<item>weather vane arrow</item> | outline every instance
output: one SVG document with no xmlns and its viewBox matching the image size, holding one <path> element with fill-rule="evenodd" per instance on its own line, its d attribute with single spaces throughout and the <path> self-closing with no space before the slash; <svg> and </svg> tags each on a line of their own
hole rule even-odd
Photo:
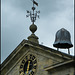
<svg viewBox="0 0 75 75">
<path fill-rule="evenodd" d="M 34 4 L 37 6 L 38 6 L 38 3 L 36 1 L 32 0 L 31 0 L 33 3 L 32 11 L 34 11 L 32 12 L 27 10 L 28 15 L 25 16 L 28 17 L 30 16 L 31 21 L 34 25 L 34 21 L 35 23 L 37 16 L 39 19 L 39 15 L 37 15 L 41 12 L 39 11 L 33 12 L 35 11 L 36 7 L 35 9 Z"/>
<path fill-rule="evenodd" d="M 32 0 L 31 0 L 34 4 L 38 6 L 38 3 L 36 1 Z"/>
</svg>

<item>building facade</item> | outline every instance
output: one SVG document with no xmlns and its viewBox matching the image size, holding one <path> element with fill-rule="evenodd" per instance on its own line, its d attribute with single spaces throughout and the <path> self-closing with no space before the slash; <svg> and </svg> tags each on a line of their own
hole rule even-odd
<svg viewBox="0 0 75 75">
<path fill-rule="evenodd" d="M 45 46 L 32 42 L 31 42 L 27 40 L 23 40 L 17 47 L 6 59 L 1 65 L 1 75 L 74 75 L 74 64 L 73 66 L 74 62 L 74 57 L 70 55 L 63 53 L 59 51 L 55 50 L 51 48 L 49 48 Z M 30 60 L 30 64 L 29 62 Z"/>
<path fill-rule="evenodd" d="M 32 33 L 28 38 L 28 40 L 26 40 L 24 39 L 16 48 L 4 61 L 1 65 L 1 75 L 74 75 L 74 56 L 72 56 L 69 54 L 64 53 L 54 49 L 47 47 L 43 45 L 39 44 L 38 37 L 33 33 L 37 30 L 37 26 L 34 23 L 36 19 L 38 12 L 38 10 L 35 14 L 34 11 L 35 9 L 34 4 L 38 6 L 38 3 L 33 0 L 33 4 L 32 11 L 33 9 L 33 13 L 32 15 L 30 11 L 27 11 L 27 13 L 31 15 L 28 16 L 30 16 L 32 23 L 31 27 L 30 25 L 30 30 Z M 57 41 L 58 42 L 57 40 L 59 40 L 58 38 L 55 42 Z"/>
</svg>

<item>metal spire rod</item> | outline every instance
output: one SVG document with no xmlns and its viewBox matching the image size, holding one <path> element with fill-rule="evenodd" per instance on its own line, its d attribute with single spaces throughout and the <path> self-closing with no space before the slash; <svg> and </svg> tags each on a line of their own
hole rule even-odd
<svg viewBox="0 0 75 75">
<path fill-rule="evenodd" d="M 38 3 L 36 2 L 37 1 L 31 0 L 33 2 L 33 6 L 32 9 L 33 13 L 30 13 L 32 12 L 27 10 L 28 15 L 25 16 L 28 17 L 30 16 L 31 21 L 34 25 L 34 21 L 35 23 L 37 16 L 39 19 L 39 15 L 37 15 L 41 12 L 39 11 L 34 12 L 35 9 L 34 4 L 37 6 L 38 6 Z"/>
<path fill-rule="evenodd" d="M 35 9 L 34 4 L 34 0 L 33 1 L 33 8 L 32 6 L 33 14 L 33 25 L 34 23 L 34 11 Z"/>
</svg>

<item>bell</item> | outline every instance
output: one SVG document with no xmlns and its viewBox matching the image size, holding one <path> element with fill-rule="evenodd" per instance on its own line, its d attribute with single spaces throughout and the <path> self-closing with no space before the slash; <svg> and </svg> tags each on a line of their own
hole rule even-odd
<svg viewBox="0 0 75 75">
<path fill-rule="evenodd" d="M 66 48 L 68 49 L 74 46 L 72 44 L 71 41 L 71 37 L 69 31 L 65 30 L 67 29 L 61 28 L 63 29 L 58 30 L 56 34 L 56 38 L 54 43 L 53 46 L 57 48 Z"/>
</svg>

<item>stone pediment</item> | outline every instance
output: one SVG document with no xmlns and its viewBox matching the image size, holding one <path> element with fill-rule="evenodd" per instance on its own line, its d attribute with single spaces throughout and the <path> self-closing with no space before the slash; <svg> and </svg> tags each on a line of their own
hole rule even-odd
<svg viewBox="0 0 75 75">
<path fill-rule="evenodd" d="M 65 67 L 66 65 L 66 68 L 68 64 L 69 67 L 72 66 L 74 67 L 74 60 L 72 60 L 74 59 L 70 60 L 63 62 L 65 61 L 57 63 L 50 66 L 45 67 L 44 69 L 47 71 L 54 71 L 55 68 Z"/>
<path fill-rule="evenodd" d="M 53 62 L 54 64 L 59 62 L 68 60 L 73 58 L 73 56 L 66 54 L 61 52 L 48 47 L 38 44 L 31 42 L 27 40 L 23 40 L 16 48 L 5 60 L 1 65 L 1 67 L 2 73 L 4 73 L 9 72 L 7 71 L 11 69 L 12 66 L 13 68 L 13 65 L 18 63 L 18 62 L 22 60 L 22 59 L 26 54 L 31 53 L 36 55 L 38 60 L 39 60 L 39 64 L 42 65 L 41 63 L 42 63 L 41 61 L 43 61 L 43 63 L 44 64 L 42 68 L 45 68 L 43 67 L 47 66 L 51 64 L 51 66 Z M 1 74 L 3 75 L 5 74 L 3 74 Z M 46 58 L 48 59 L 45 59 Z"/>
</svg>

